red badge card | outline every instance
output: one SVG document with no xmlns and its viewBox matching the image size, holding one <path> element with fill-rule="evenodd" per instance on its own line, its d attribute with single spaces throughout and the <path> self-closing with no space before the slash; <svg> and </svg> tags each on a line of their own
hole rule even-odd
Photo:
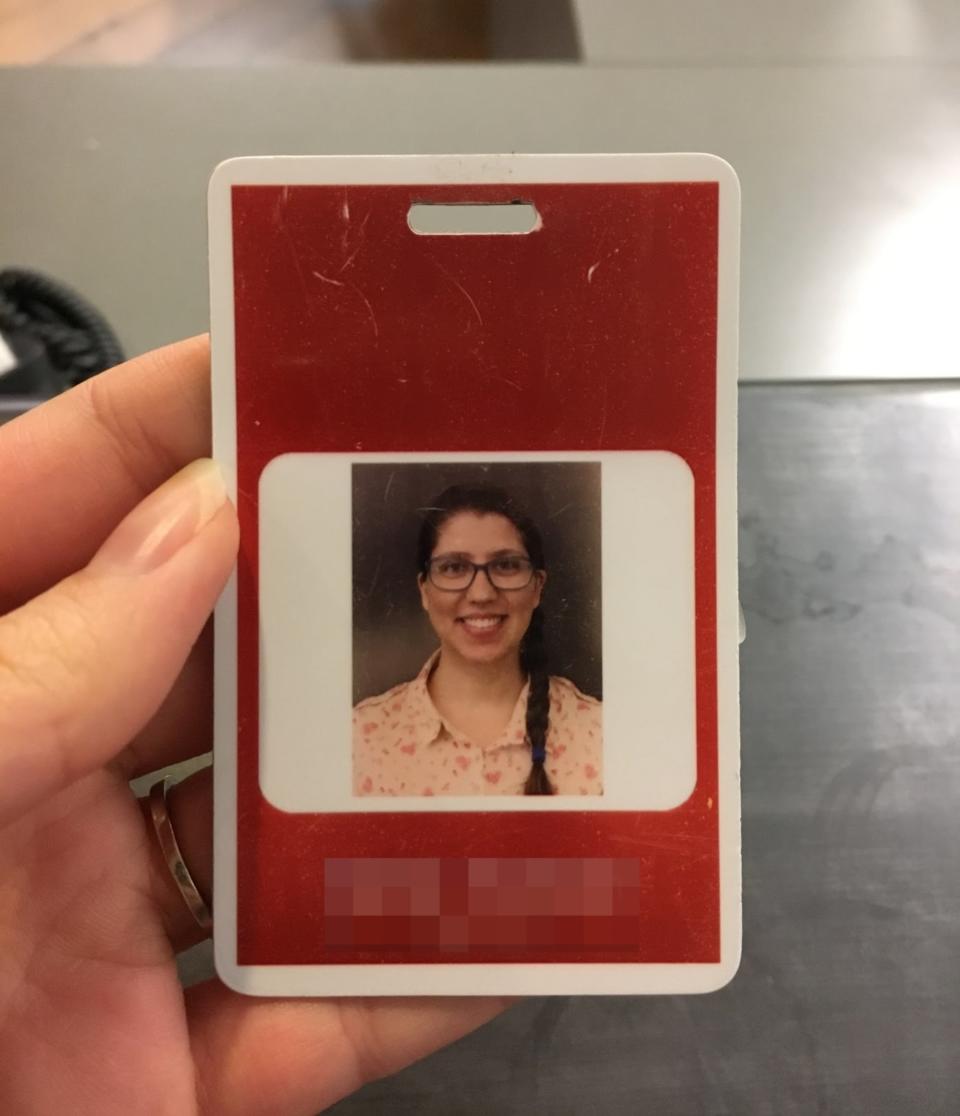
<svg viewBox="0 0 960 1116">
<path fill-rule="evenodd" d="M 713 990 L 735 973 L 740 953 L 740 893 L 736 534 L 736 352 L 739 192 L 732 170 L 705 154 L 262 158 L 232 160 L 216 170 L 210 188 L 214 451 L 231 484 L 241 523 L 240 560 L 216 615 L 215 944 L 219 975 L 239 991 L 267 995 L 674 993 Z"/>
</svg>

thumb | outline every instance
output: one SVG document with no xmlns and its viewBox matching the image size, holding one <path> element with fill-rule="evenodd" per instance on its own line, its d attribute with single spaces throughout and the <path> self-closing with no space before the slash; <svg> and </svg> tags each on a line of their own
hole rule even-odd
<svg viewBox="0 0 960 1116">
<path fill-rule="evenodd" d="M 140 503 L 110 535 L 87 567 L 0 620 L 0 826 L 117 755 L 153 714 L 172 685 L 228 577 L 237 549 L 237 524 L 218 466 L 206 458 L 186 467 Z"/>
</svg>

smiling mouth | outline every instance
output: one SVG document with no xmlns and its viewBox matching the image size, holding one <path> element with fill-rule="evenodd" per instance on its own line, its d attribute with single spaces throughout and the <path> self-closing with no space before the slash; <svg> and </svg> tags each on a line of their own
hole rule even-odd
<svg viewBox="0 0 960 1116">
<path fill-rule="evenodd" d="M 469 616 L 457 618 L 457 622 L 463 625 L 468 631 L 478 633 L 488 633 L 493 631 L 500 627 L 505 621 L 506 617 L 502 615 L 484 615 L 482 616 Z"/>
</svg>

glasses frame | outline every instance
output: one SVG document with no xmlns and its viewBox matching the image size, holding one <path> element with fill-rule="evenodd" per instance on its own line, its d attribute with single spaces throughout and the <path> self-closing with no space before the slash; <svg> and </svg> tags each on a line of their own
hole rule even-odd
<svg viewBox="0 0 960 1116">
<path fill-rule="evenodd" d="M 468 582 L 463 586 L 455 588 L 440 585 L 434 580 L 433 573 L 435 563 L 450 559 L 446 556 L 433 557 L 427 562 L 426 577 L 430 584 L 439 591 L 455 593 L 468 591 L 472 586 L 479 572 L 483 572 L 492 588 L 500 592 L 517 592 L 528 588 L 533 581 L 538 571 L 531 559 L 525 555 L 515 555 L 530 564 L 530 575 L 527 581 L 521 586 L 502 587 L 496 584 L 490 573 L 490 567 L 503 559 L 497 558 L 485 563 L 477 563 L 465 558 L 459 558 L 463 563 L 472 566 L 473 572 Z"/>
</svg>

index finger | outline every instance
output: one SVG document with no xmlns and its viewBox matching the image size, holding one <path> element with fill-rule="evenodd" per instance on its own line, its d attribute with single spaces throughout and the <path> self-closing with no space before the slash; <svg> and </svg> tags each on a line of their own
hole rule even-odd
<svg viewBox="0 0 960 1116">
<path fill-rule="evenodd" d="M 0 532 L 0 613 L 18 606 L 85 564 L 118 521 L 149 492 L 192 460 L 210 454 L 209 340 L 205 334 L 159 349 L 105 372 L 0 427 L 0 516 L 6 528 Z"/>
</svg>

